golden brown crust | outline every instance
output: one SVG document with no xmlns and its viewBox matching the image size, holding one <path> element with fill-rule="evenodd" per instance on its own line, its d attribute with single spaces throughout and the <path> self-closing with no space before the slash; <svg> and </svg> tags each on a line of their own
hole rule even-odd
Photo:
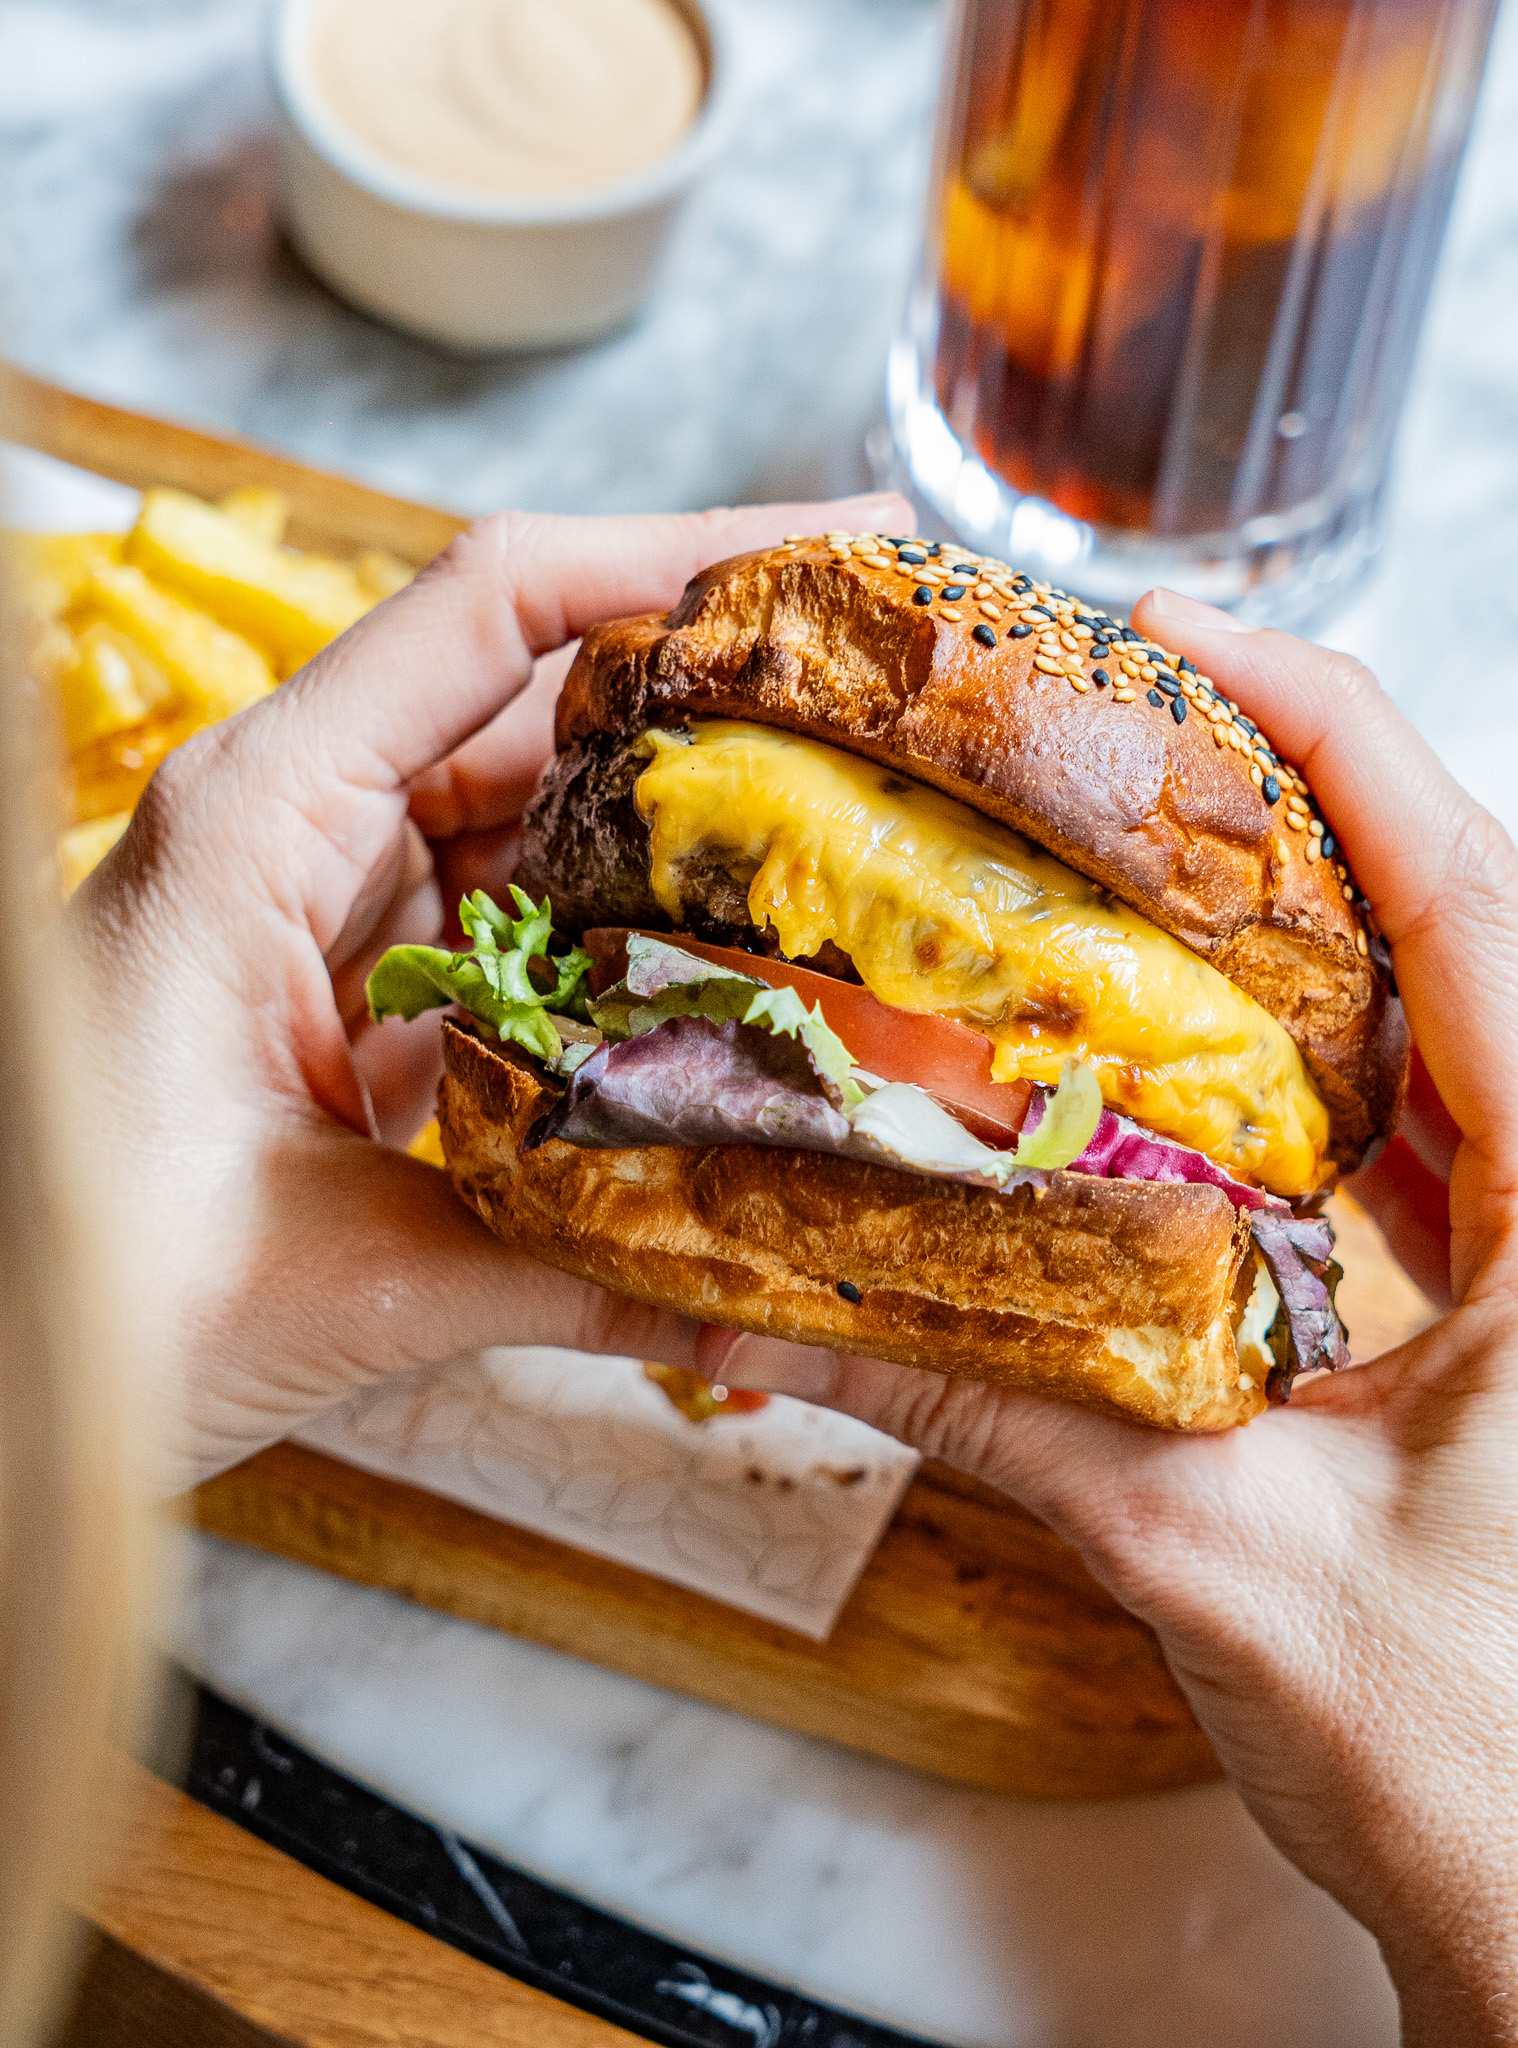
<svg viewBox="0 0 1518 2048">
<path fill-rule="evenodd" d="M 917 604 L 918 573 L 884 544 L 807 542 L 721 562 L 697 577 L 669 616 L 631 618 L 589 631 L 559 699 L 558 746 L 601 732 L 627 733 L 692 716 L 732 716 L 797 731 L 900 768 L 1036 839 L 1198 952 L 1274 1014 L 1294 1037 L 1331 1113 L 1333 1158 L 1347 1171 L 1393 1126 L 1407 1067 L 1407 1033 L 1379 947 L 1337 851 L 1320 859 L 1305 785 L 1284 763 L 1252 758 L 1250 734 L 1188 676 L 1185 720 L 1147 701 L 1148 681 L 1119 670 L 1120 648 L 1096 659 L 1070 652 L 1059 675 L 1038 667 L 1038 633 L 1011 639 L 1009 626 L 1036 592 L 1006 596 L 1011 572 L 960 551 L 945 551 L 943 564 L 973 560 L 994 585 L 966 579 L 963 599 Z M 1273 805 L 1251 777 L 1271 761 L 1284 792 Z M 1090 681 L 1098 666 L 1112 679 L 1105 688 Z"/>
<path fill-rule="evenodd" d="M 552 1140 L 523 1155 L 520 1142 L 552 1097 L 528 1063 L 445 1024 L 446 1070 L 438 1101 L 443 1148 L 457 1189 L 501 1238 L 545 1263 L 637 1299 L 736 1328 L 857 1351 L 1061 1399 L 1175 1430 L 1212 1430 L 1247 1420 L 1265 1404 L 1261 1387 L 1240 1388 L 1231 1312 L 1249 1227 L 1217 1188 L 1180 1184 L 1143 1184 L 1056 1173 L 1046 1189 L 1023 1187 L 1000 1194 L 810 1152 L 734 1145 L 594 1151 Z M 857 1305 L 838 1295 L 840 1279 L 861 1290 Z"/>
</svg>

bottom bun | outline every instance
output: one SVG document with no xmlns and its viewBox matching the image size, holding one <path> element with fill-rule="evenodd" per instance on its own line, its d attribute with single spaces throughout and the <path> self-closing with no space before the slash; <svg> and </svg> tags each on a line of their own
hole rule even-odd
<svg viewBox="0 0 1518 2048">
<path fill-rule="evenodd" d="M 438 1106 L 443 1148 L 457 1190 L 500 1238 L 546 1264 L 644 1302 L 728 1327 L 859 1353 L 1066 1401 L 1172 1430 L 1211 1431 L 1247 1421 L 1266 1404 L 1262 1385 L 1242 1383 L 1234 1339 L 1250 1237 L 1247 1219 L 1217 1187 L 1052 1174 L 1046 1184 L 995 1192 L 808 1151 L 741 1145 L 590 1150 L 554 1139 L 524 1154 L 521 1141 L 556 1093 L 523 1058 L 499 1053 L 449 1023 Z"/>
</svg>

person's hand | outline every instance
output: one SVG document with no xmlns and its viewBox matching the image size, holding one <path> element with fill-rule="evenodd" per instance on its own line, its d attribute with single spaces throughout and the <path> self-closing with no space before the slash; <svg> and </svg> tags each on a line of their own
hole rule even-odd
<svg viewBox="0 0 1518 2048">
<path fill-rule="evenodd" d="M 1498 825 L 1453 783 L 1363 667 L 1275 632 L 1248 632 L 1210 608 L 1156 592 L 1137 613 L 1139 627 L 1190 656 L 1303 768 L 1386 937 L 1420 1057 L 1399 1136 L 1350 1186 L 1377 1214 L 1402 1262 L 1449 1311 L 1433 1328 L 1379 1361 L 1299 1383 L 1291 1403 L 1228 1435 L 1190 1439 L 924 1372 L 708 1329 L 697 1348 L 701 1369 L 734 1385 L 778 1389 L 846 1410 L 1011 1492 L 1071 1541 L 1123 1604 L 1150 1623 L 1229 1775 L 1276 1844 L 1378 1935 L 1402 1997 L 1406 2040 L 1434 2047 L 1518 2041 L 1518 855 Z"/>
<path fill-rule="evenodd" d="M 480 523 L 412 586 L 369 615 L 261 705 L 180 747 L 149 784 L 125 839 L 75 898 L 68 918 L 80 968 L 65 1023 L 82 1038 L 99 1138 L 90 1171 L 114 1191 L 144 1343 L 179 1410 L 166 1483 L 182 1485 L 242 1458 L 368 1382 L 492 1342 L 549 1343 L 689 1362 L 694 1325 L 623 1302 L 510 1253 L 455 1196 L 445 1174 L 370 1140 L 373 1133 L 404 1141 L 427 1113 L 440 1066 L 437 1026 L 367 1023 L 363 981 L 386 945 L 436 941 L 464 886 L 500 887 L 517 820 L 550 745 L 554 670 L 529 687 L 535 662 L 599 620 L 670 607 L 699 568 L 797 529 L 907 527 L 899 499 L 877 498 L 819 507 L 783 506 L 668 518 L 564 519 L 506 514 Z"/>
</svg>

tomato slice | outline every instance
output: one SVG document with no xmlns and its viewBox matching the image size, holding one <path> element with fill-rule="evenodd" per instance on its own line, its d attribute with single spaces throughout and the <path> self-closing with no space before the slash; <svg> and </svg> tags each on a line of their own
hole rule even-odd
<svg viewBox="0 0 1518 2048">
<path fill-rule="evenodd" d="M 991 1080 L 992 1042 L 982 1034 L 950 1019 L 906 1011 L 883 1003 L 865 988 L 804 968 L 734 949 L 707 944 L 678 932 L 645 934 L 726 968 L 772 985 L 794 987 L 809 1009 L 820 1004 L 824 1019 L 848 1049 L 857 1066 L 883 1080 L 912 1082 L 924 1089 L 985 1142 L 1006 1146 L 1017 1140 L 1032 1093 L 1032 1085 L 1021 1079 L 1002 1084 Z M 596 963 L 592 984 L 601 991 L 625 974 L 628 928 L 597 928 L 586 932 L 583 943 Z"/>
</svg>

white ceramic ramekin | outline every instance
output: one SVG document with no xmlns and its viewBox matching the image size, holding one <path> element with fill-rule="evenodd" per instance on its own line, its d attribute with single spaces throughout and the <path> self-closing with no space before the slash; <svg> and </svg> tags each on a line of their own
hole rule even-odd
<svg viewBox="0 0 1518 2048">
<path fill-rule="evenodd" d="M 539 347 L 585 341 L 627 322 L 644 298 L 680 204 L 722 143 L 730 112 L 728 54 L 716 7 L 711 0 L 675 0 L 698 38 L 706 68 L 706 90 L 695 120 L 676 148 L 640 172 L 589 191 L 547 197 L 501 198 L 434 181 L 391 163 L 343 127 L 324 102 L 311 75 L 309 22 L 321 0 L 284 0 L 275 17 L 271 61 L 280 125 L 281 184 L 288 227 L 302 255 L 339 293 L 364 310 L 426 339 L 469 353 Z"/>
</svg>

